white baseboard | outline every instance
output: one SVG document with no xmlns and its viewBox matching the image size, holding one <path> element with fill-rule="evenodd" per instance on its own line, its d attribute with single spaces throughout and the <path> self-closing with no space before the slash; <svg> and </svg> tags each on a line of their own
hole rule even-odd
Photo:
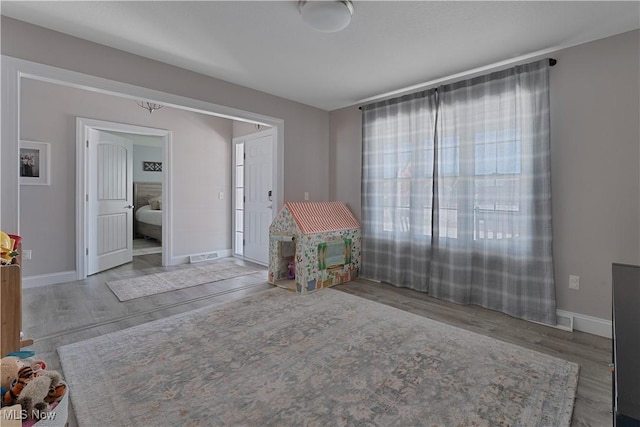
<svg viewBox="0 0 640 427">
<path fill-rule="evenodd" d="M 559 324 L 555 326 L 560 329 L 572 331 L 575 330 L 607 338 L 612 338 L 612 321 L 578 313 L 571 312 L 563 310 L 557 310 L 558 322 Z M 570 328 L 563 327 L 568 321 Z"/>
<path fill-rule="evenodd" d="M 612 338 L 612 321 L 578 313 L 562 312 L 573 316 L 573 326 L 574 330 L 580 331 L 603 337 L 608 338 Z"/>
<path fill-rule="evenodd" d="M 67 271 L 65 272 L 53 273 L 49 274 L 37 275 L 25 277 L 22 278 L 22 289 L 32 288 L 50 285 L 63 283 L 70 282 L 77 280 L 77 275 L 76 271 Z"/>
</svg>

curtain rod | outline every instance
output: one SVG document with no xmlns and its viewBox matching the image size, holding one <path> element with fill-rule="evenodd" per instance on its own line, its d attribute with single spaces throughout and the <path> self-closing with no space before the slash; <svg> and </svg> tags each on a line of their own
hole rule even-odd
<svg viewBox="0 0 640 427">
<path fill-rule="evenodd" d="M 365 100 L 360 102 L 368 102 L 362 105 L 366 105 L 387 99 L 391 99 L 412 93 L 421 91 L 426 90 L 429 85 L 428 83 L 418 89 L 417 87 L 415 91 L 405 91 L 407 92 L 396 91 L 394 95 L 389 95 L 388 98 L 382 95 L 376 101 L 375 98 L 370 98 L 370 102 Z M 548 58 L 549 66 L 553 67 L 557 64 L 557 60 L 554 58 Z M 434 84 L 439 81 L 442 82 L 447 77 L 439 79 L 433 80 Z M 454 81 L 451 81 L 446 84 L 454 83 Z M 361 111 L 362 106 L 359 107 Z M 437 92 L 437 87 L 435 89 Z"/>
</svg>

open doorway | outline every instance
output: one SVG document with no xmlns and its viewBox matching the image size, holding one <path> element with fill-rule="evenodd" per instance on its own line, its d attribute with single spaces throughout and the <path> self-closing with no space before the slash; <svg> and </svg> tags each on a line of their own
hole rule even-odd
<svg viewBox="0 0 640 427">
<path fill-rule="evenodd" d="M 84 277 L 133 261 L 134 237 L 139 236 L 145 243 L 143 249 L 162 249 L 162 241 L 167 242 L 170 228 L 162 225 L 170 224 L 169 210 L 162 209 L 162 205 L 171 203 L 169 191 L 163 191 L 170 176 L 162 172 L 162 165 L 169 166 L 170 139 L 171 131 L 90 119 L 78 118 L 76 135 L 78 156 L 82 160 L 77 171 L 78 176 L 77 199 L 81 200 L 77 224 L 77 235 L 78 273 Z"/>
<path fill-rule="evenodd" d="M 126 134 L 133 144 L 133 230 L 132 237 L 133 241 L 132 252 L 133 257 L 158 253 L 162 253 L 162 218 L 164 209 L 163 186 L 164 163 L 163 139 L 155 136 L 132 134 Z"/>
<path fill-rule="evenodd" d="M 210 117 L 230 119 L 246 123 L 272 126 L 275 146 L 273 161 L 273 203 L 276 208 L 283 204 L 284 121 L 280 119 L 153 90 L 95 77 L 18 59 L 3 57 L 2 65 L 3 73 L 7 78 L 3 88 L 3 97 L 6 108 L 2 108 L 3 137 L 2 157 L 3 177 L 3 200 L 21 200 L 21 190 L 18 180 L 18 164 L 12 162 L 19 152 L 22 81 L 39 81 L 121 98 L 135 105 L 135 99 L 151 100 L 179 110 L 201 113 Z M 25 277 L 31 286 L 59 283 L 80 278 L 86 273 L 77 261 L 79 254 L 73 254 L 73 241 L 85 237 L 73 232 L 76 220 L 83 215 L 82 209 L 83 199 L 77 197 L 74 216 L 74 197 L 53 195 L 54 190 L 73 188 L 74 174 L 66 171 L 74 170 L 73 159 L 66 148 L 54 153 L 52 170 L 55 176 L 50 188 L 28 188 L 33 193 L 40 192 L 35 199 L 41 204 L 51 192 L 51 200 L 47 199 L 47 207 L 56 204 L 56 209 L 47 210 L 57 215 L 56 225 L 47 229 L 47 235 L 57 233 L 61 235 L 47 239 L 44 246 L 38 246 L 34 254 L 52 254 L 25 268 Z M 175 265 L 189 262 L 190 255 L 205 252 L 207 248 L 194 248 L 192 252 L 192 235 L 201 236 L 203 231 L 187 219 L 178 218 L 180 212 L 202 211 L 202 204 L 208 202 L 211 198 L 201 198 L 191 206 L 178 203 L 175 238 L 163 242 L 163 265 Z M 21 213 L 20 204 L 3 203 L 2 208 L 3 227 L 20 232 Z M 178 171 L 179 181 L 183 181 L 175 192 L 182 198 L 185 192 L 199 189 L 197 180 Z M 214 169 L 205 164 L 201 169 L 191 168 L 189 162 L 183 158 L 186 150 L 182 149 L 174 151 L 181 168 L 193 175 L 206 168 Z M 233 255 L 231 242 L 232 228 L 228 225 L 227 232 L 229 243 L 219 256 Z M 221 195 L 218 190 L 216 198 L 228 203 L 227 193 Z M 24 210 L 31 215 L 38 213 L 38 209 Z M 25 221 L 23 226 L 26 231 L 31 227 Z M 54 225 L 54 221 L 47 221 L 47 225 Z M 231 217 L 231 208 L 226 211 Z"/>
</svg>

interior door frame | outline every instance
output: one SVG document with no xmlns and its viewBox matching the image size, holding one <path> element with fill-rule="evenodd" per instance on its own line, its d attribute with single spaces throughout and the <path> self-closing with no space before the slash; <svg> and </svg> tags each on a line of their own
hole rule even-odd
<svg viewBox="0 0 640 427">
<path fill-rule="evenodd" d="M 162 213 L 162 265 L 169 265 L 172 239 L 172 186 L 172 169 L 171 152 L 172 132 L 167 130 L 86 118 L 76 117 L 76 258 L 76 270 L 77 280 L 82 280 L 87 277 L 88 263 L 88 242 L 89 222 L 87 218 L 89 213 L 88 209 L 89 205 L 87 194 L 89 183 L 90 160 L 88 147 L 89 143 L 89 134 L 91 130 L 116 132 L 139 135 L 161 137 L 163 146 L 163 166 L 162 187 L 164 206 Z"/>
<path fill-rule="evenodd" d="M 273 157 L 275 158 L 277 152 L 274 134 L 274 129 L 268 129 L 257 132 L 238 137 L 232 138 L 232 156 L 231 163 L 233 171 L 232 172 L 232 212 L 232 252 L 235 257 L 246 259 L 243 248 L 242 256 L 238 255 L 237 252 L 235 235 L 236 231 L 236 217 L 235 213 L 236 199 L 236 175 L 235 171 L 236 165 L 236 145 L 240 143 L 244 143 L 250 140 L 261 138 L 267 136 L 272 136 L 272 144 L 271 148 Z M 272 211 L 272 221 L 279 211 L 282 205 L 276 203 L 275 196 Z M 275 168 L 272 168 L 272 187 L 276 187 L 273 183 L 277 182 L 278 177 Z M 246 233 L 246 226 L 243 225 L 243 233 Z M 243 206 L 243 219 L 246 219 Z M 245 186 L 242 188 L 246 188 L 246 175 L 244 180 Z"/>
<path fill-rule="evenodd" d="M 20 235 L 20 206 L 19 161 L 20 121 L 20 85 L 23 78 L 32 79 L 124 98 L 133 101 L 142 99 L 179 109 L 206 114 L 249 123 L 265 125 L 272 127 L 276 149 L 274 160 L 274 170 L 278 176 L 274 184 L 274 206 L 278 210 L 284 205 L 284 120 L 276 117 L 260 114 L 147 88 L 25 60 L 1 54 L 0 64 L 2 69 L 0 76 L 2 80 L 1 101 L 1 132 L 0 163 L 4 177 L 0 184 L 0 216 L 3 229 L 15 230 Z M 165 265 L 182 264 L 185 257 L 173 257 L 173 253 L 169 253 L 170 263 Z"/>
</svg>

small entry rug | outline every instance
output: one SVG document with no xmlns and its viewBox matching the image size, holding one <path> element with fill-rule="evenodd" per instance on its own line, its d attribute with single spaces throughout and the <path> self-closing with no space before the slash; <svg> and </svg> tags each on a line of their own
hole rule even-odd
<svg viewBox="0 0 640 427">
<path fill-rule="evenodd" d="M 252 267 L 243 266 L 231 261 L 226 261 L 203 265 L 194 265 L 174 271 L 158 273 L 127 279 L 107 282 L 107 285 L 120 301 L 124 301 L 165 292 L 181 289 L 263 271 Z"/>
<path fill-rule="evenodd" d="M 578 365 L 573 363 L 467 331 L 329 288 L 304 296 L 279 288 L 273 288 L 229 303 L 188 312 L 58 348 L 64 375 L 70 387 L 70 396 L 80 426 L 380 426 L 566 426 L 570 424 L 578 378 Z"/>
</svg>

